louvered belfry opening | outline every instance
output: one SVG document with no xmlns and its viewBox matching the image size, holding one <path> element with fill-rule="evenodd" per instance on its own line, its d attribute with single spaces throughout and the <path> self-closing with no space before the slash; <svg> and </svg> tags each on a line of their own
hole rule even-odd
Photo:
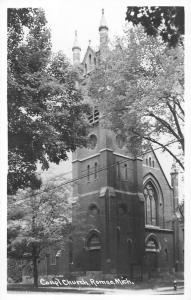
<svg viewBox="0 0 191 300">
<path fill-rule="evenodd" d="M 99 111 L 97 106 L 95 106 L 92 111 L 92 114 L 89 116 L 88 120 L 89 118 L 89 123 L 94 126 L 99 124 L 99 118 L 100 116 Z"/>
</svg>

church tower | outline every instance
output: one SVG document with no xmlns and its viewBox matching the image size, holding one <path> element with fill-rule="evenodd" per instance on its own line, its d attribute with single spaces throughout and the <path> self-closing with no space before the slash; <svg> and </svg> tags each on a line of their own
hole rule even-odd
<svg viewBox="0 0 191 300">
<path fill-rule="evenodd" d="M 144 253 L 144 202 L 142 180 L 142 159 L 135 157 L 131 151 L 126 149 L 125 138 L 121 135 L 104 128 L 100 121 L 99 109 L 95 109 L 89 119 L 92 126 L 92 130 L 89 136 L 88 148 L 78 148 L 73 154 L 73 179 L 79 179 L 74 182 L 73 193 L 72 228 L 73 226 L 71 252 L 70 259 L 72 271 L 79 272 L 95 272 L 101 273 L 104 279 L 105 274 L 130 274 L 131 270 L 133 264 L 141 266 Z M 91 75 L 91 70 L 106 53 L 108 50 L 108 28 L 104 14 L 104 10 L 102 10 L 101 22 L 99 27 L 100 39 L 100 51 L 95 52 L 89 44 L 82 63 L 85 79 Z"/>
<path fill-rule="evenodd" d="M 81 48 L 78 42 L 77 30 L 76 32 L 75 30 L 75 36 L 73 45 L 72 49 L 73 53 L 73 64 L 75 65 L 79 65 L 80 63 L 80 58 Z"/>
<path fill-rule="evenodd" d="M 109 49 L 108 48 L 108 29 L 109 31 L 108 27 L 105 17 L 104 13 L 104 9 L 102 9 L 102 14 L 99 28 L 100 40 L 100 55 L 102 59 L 104 58 L 107 53 Z"/>
</svg>

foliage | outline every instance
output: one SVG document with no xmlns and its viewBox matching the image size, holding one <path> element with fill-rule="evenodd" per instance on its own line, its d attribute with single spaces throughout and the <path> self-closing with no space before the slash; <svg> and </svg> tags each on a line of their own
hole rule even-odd
<svg viewBox="0 0 191 300">
<path fill-rule="evenodd" d="M 115 47 L 108 55 L 107 59 L 100 64 L 92 75 L 89 90 L 89 94 L 95 99 L 97 99 L 98 104 L 104 112 L 106 125 L 111 127 L 117 133 L 126 136 L 126 142 L 129 152 L 136 148 L 136 155 L 142 141 L 148 141 L 157 144 L 173 156 L 177 163 L 183 168 L 182 158 L 168 146 L 166 146 L 167 142 L 174 140 L 179 146 L 179 153 L 184 154 L 184 138 L 183 134 L 184 114 L 183 106 L 184 80 L 184 53 L 182 45 L 177 45 L 177 47 L 170 49 L 164 45 L 162 41 L 153 37 L 148 37 L 144 32 L 143 28 L 140 26 L 126 32 L 125 37 L 117 40 Z"/>
<path fill-rule="evenodd" d="M 164 42 L 167 42 L 169 46 L 175 47 L 178 43 L 182 35 L 184 35 L 184 7 L 178 6 L 179 7 L 171 6 L 164 6 L 157 7 L 159 6 L 143 7 L 134 6 L 132 7 L 127 7 L 126 16 L 126 20 L 131 22 L 135 25 L 140 24 L 144 27 L 145 31 L 148 35 L 155 36 L 159 34 L 162 38 Z"/>
<path fill-rule="evenodd" d="M 7 93 L 8 99 L 8 158 L 9 162 L 8 185 L 8 194 L 14 194 L 18 188 L 23 188 L 29 186 L 39 188 L 40 184 L 36 179 L 35 174 L 37 162 L 41 163 L 43 169 L 48 169 L 50 161 L 57 164 L 62 160 L 66 160 L 68 151 L 73 151 L 78 147 L 86 145 L 87 124 L 86 119 L 86 114 L 88 111 L 88 106 L 82 103 L 83 100 L 80 89 L 76 89 L 76 82 L 78 79 L 78 72 L 72 68 L 66 58 L 62 53 L 52 56 L 51 52 L 50 31 L 47 26 L 47 22 L 43 10 L 39 9 L 8 9 L 8 89 Z"/>
<path fill-rule="evenodd" d="M 8 196 L 8 232 L 7 236 L 8 244 L 8 257 L 14 259 L 21 261 L 26 260 L 32 262 L 33 266 L 34 280 L 36 286 L 38 282 L 38 264 L 39 262 L 47 252 L 48 248 L 57 244 L 62 245 L 63 240 L 65 239 L 70 232 L 71 228 L 71 186 L 69 185 L 57 187 L 57 183 L 52 183 L 41 187 L 39 191 L 35 191 L 28 188 L 27 190 L 19 190 L 15 196 Z"/>
<path fill-rule="evenodd" d="M 22 263 L 20 261 L 10 258 L 7 261 L 7 269 L 8 283 L 9 281 L 14 282 L 21 282 L 22 280 Z"/>
</svg>

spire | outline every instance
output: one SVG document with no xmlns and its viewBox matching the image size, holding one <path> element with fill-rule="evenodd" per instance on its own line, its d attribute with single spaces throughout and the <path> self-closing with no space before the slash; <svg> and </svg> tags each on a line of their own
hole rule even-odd
<svg viewBox="0 0 191 300">
<path fill-rule="evenodd" d="M 81 48 L 78 42 L 77 30 L 75 30 L 75 36 L 72 50 L 77 49 L 81 50 Z"/>
<path fill-rule="evenodd" d="M 102 9 L 102 14 L 99 28 L 99 32 L 101 29 L 107 29 L 108 31 L 108 26 L 106 21 L 104 13 L 104 9 Z"/>
<path fill-rule="evenodd" d="M 72 49 L 73 53 L 73 64 L 75 65 L 79 65 L 80 63 L 80 56 L 81 48 L 78 42 L 77 31 L 77 29 L 75 32 L 75 36 L 73 45 Z"/>
</svg>

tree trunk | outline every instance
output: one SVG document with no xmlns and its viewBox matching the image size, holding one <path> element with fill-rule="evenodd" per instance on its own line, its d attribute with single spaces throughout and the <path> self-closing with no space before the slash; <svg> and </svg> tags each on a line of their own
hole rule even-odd
<svg viewBox="0 0 191 300">
<path fill-rule="evenodd" d="M 33 257 L 33 271 L 34 285 L 35 288 L 38 288 L 38 273 L 37 258 L 35 257 Z"/>
<path fill-rule="evenodd" d="M 38 288 L 38 261 L 36 253 L 36 250 L 34 246 L 33 248 L 33 253 L 32 251 L 33 257 L 32 259 L 33 263 L 33 270 L 34 286 L 36 288 Z"/>
</svg>

